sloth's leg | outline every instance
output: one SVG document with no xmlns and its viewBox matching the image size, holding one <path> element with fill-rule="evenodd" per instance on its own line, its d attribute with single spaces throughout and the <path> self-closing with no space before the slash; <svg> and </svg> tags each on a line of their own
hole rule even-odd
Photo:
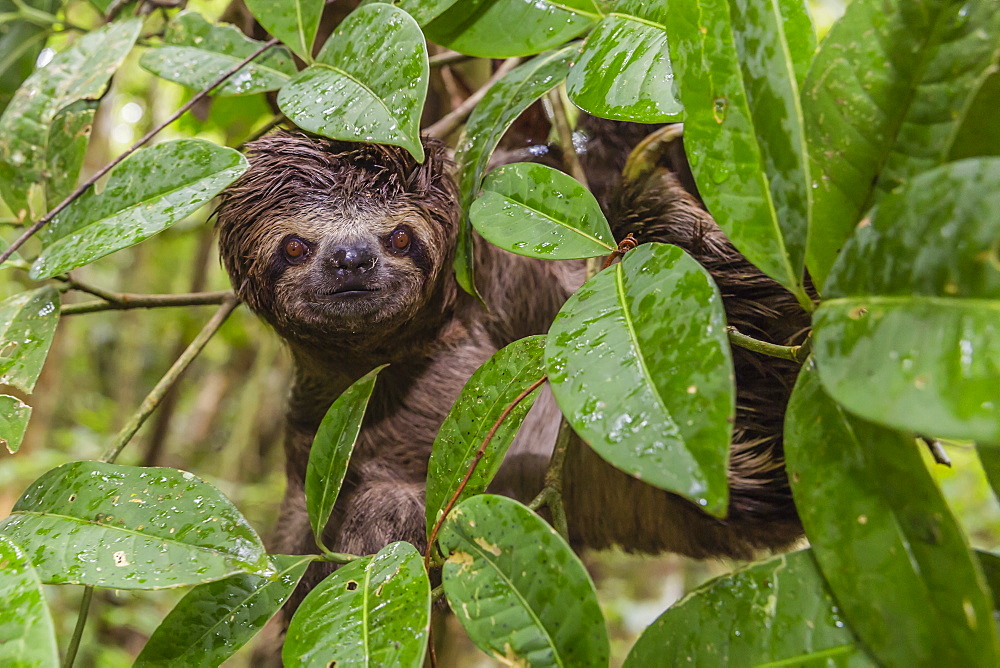
<svg viewBox="0 0 1000 668">
<path fill-rule="evenodd" d="M 378 479 L 362 482 L 356 487 L 348 500 L 333 549 L 339 552 L 361 555 L 374 554 L 389 543 L 397 541 L 408 541 L 421 551 L 426 547 L 425 526 L 424 483 L 420 481 Z"/>
</svg>

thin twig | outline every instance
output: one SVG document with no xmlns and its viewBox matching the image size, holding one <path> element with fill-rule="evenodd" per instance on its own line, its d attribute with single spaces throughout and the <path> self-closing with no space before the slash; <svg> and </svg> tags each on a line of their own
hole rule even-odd
<svg viewBox="0 0 1000 668">
<path fill-rule="evenodd" d="M 563 469 L 573 431 L 564 416 L 561 421 L 556 442 L 550 462 L 545 474 L 545 487 L 548 491 L 545 502 L 551 513 L 553 527 L 565 540 L 569 540 L 568 524 L 563 499 Z"/>
<path fill-rule="evenodd" d="M 803 345 L 793 346 L 784 346 L 762 341 L 741 333 L 733 326 L 728 326 L 726 330 L 729 340 L 732 344 L 757 353 L 801 363 L 807 358 L 811 349 L 811 337 Z"/>
<path fill-rule="evenodd" d="M 926 445 L 935 463 L 951 468 L 952 462 L 940 441 L 936 439 L 924 436 L 918 436 L 917 438 Z"/>
<path fill-rule="evenodd" d="M 492 426 L 478 449 L 461 482 L 439 516 L 429 536 L 425 557 L 425 568 L 429 571 L 433 545 L 442 524 L 454 506 L 457 500 L 468 484 L 474 472 L 485 453 L 486 448 L 501 425 L 517 405 L 546 381 L 547 377 L 543 376 L 523 391 L 506 407 Z"/>
<path fill-rule="evenodd" d="M 199 92 L 173 114 L 148 132 L 128 149 L 108 163 L 75 189 L 72 193 L 27 229 L 5 250 L 0 255 L 0 266 L 29 239 L 71 203 L 77 199 L 100 179 L 166 127 L 176 120 L 201 100 L 210 94 L 210 92 L 278 42 L 276 38 L 270 40 Z"/>
<path fill-rule="evenodd" d="M 426 128 L 421 132 L 426 136 L 444 139 L 462 124 L 493 85 L 513 69 L 520 62 L 520 58 L 509 58 L 503 62 L 497 70 L 484 85 L 471 95 L 459 106 L 436 122 Z"/>
<path fill-rule="evenodd" d="M 474 57 L 454 51 L 446 51 L 429 58 L 429 66 L 433 68 L 467 61 L 473 59 Z"/>
<path fill-rule="evenodd" d="M 116 299 L 111 300 L 107 299 L 65 305 L 61 307 L 60 314 L 65 316 L 98 312 L 112 310 L 130 310 L 134 309 L 205 305 L 219 305 L 235 297 L 231 291 L 217 291 L 213 292 L 166 294 L 143 294 L 121 293 L 115 295 Z"/>
<path fill-rule="evenodd" d="M 112 444 L 102 457 L 102 461 L 114 462 L 122 450 L 159 404 L 163 397 L 186 368 L 197 356 L 239 303 L 234 296 L 229 296 L 187 348 L 145 398 L 138 409 L 121 429 Z"/>
<path fill-rule="evenodd" d="M 588 181 L 576 150 L 567 112 L 563 101 L 561 87 L 557 87 L 547 93 L 547 98 L 552 107 L 552 121 L 557 133 L 563 156 L 570 174 L 585 187 L 589 189 Z"/>
<path fill-rule="evenodd" d="M 77 621 L 67 649 L 63 664 L 63 668 L 72 668 L 74 662 L 77 655 L 86 623 L 90 606 L 94 592 L 94 586 L 85 586 L 84 589 Z"/>
</svg>

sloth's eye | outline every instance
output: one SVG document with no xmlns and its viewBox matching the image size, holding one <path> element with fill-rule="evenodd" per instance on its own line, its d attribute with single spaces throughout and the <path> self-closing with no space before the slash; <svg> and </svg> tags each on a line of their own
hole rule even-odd
<svg viewBox="0 0 1000 668">
<path fill-rule="evenodd" d="M 402 251 L 408 248 L 411 241 L 409 232 L 401 227 L 393 231 L 390 237 L 390 243 L 393 249 L 398 251 Z"/>
<path fill-rule="evenodd" d="M 291 260 L 301 260 L 306 254 L 308 249 L 305 243 L 300 240 L 295 238 L 291 238 L 286 241 L 283 248 L 286 257 Z"/>
</svg>

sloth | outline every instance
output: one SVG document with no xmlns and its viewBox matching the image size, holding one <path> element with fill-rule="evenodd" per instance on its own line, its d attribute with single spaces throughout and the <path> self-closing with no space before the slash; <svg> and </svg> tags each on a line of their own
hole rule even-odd
<svg viewBox="0 0 1000 668">
<path fill-rule="evenodd" d="M 398 147 L 333 140 L 282 130 L 247 145 L 250 168 L 224 192 L 217 214 L 220 253 L 237 295 L 285 341 L 295 364 L 286 422 L 287 487 L 272 550 L 299 555 L 317 551 L 305 509 L 304 480 L 311 442 L 328 407 L 350 384 L 379 365 L 389 364 L 379 375 L 324 542 L 338 553 L 369 554 L 398 539 L 425 548 L 424 487 L 431 447 L 439 427 L 471 374 L 497 350 L 520 337 L 545 333 L 559 308 L 585 278 L 584 261 L 544 261 L 514 255 L 476 239 L 476 279 L 488 308 L 460 288 L 451 270 L 461 212 L 448 148 L 436 139 L 424 138 L 426 161 L 420 164 Z M 798 369 L 795 364 L 734 348 L 739 403 L 730 460 L 731 501 L 727 518 L 712 518 L 690 502 L 617 471 L 577 439 L 571 442 L 564 469 L 564 493 L 570 540 L 575 548 L 619 546 L 628 551 L 748 558 L 760 550 L 785 548 L 802 535 L 784 471 L 780 436 L 784 409 Z M 808 331 L 808 317 L 791 295 L 741 257 L 693 194 L 682 185 L 684 169 L 667 158 L 640 179 L 625 183 L 599 172 L 620 169 L 628 150 L 600 133 L 641 134 L 637 129 L 594 121 L 584 164 L 602 184 L 600 195 L 616 235 L 678 244 L 705 266 L 721 288 L 729 322 L 745 332 L 775 343 L 798 344 Z M 542 394 L 529 413 L 491 490 L 528 500 L 540 490 L 560 418 L 551 394 Z M 292 606 L 336 566 L 314 563 L 292 601 Z"/>
</svg>

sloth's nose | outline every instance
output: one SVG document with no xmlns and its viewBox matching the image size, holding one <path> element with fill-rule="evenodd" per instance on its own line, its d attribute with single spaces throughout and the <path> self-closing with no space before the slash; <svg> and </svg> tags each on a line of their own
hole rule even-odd
<svg viewBox="0 0 1000 668">
<path fill-rule="evenodd" d="M 364 272 L 373 269 L 377 260 L 375 255 L 367 248 L 363 246 L 345 246 L 336 248 L 329 255 L 327 265 L 331 270 L 341 272 Z"/>
</svg>

